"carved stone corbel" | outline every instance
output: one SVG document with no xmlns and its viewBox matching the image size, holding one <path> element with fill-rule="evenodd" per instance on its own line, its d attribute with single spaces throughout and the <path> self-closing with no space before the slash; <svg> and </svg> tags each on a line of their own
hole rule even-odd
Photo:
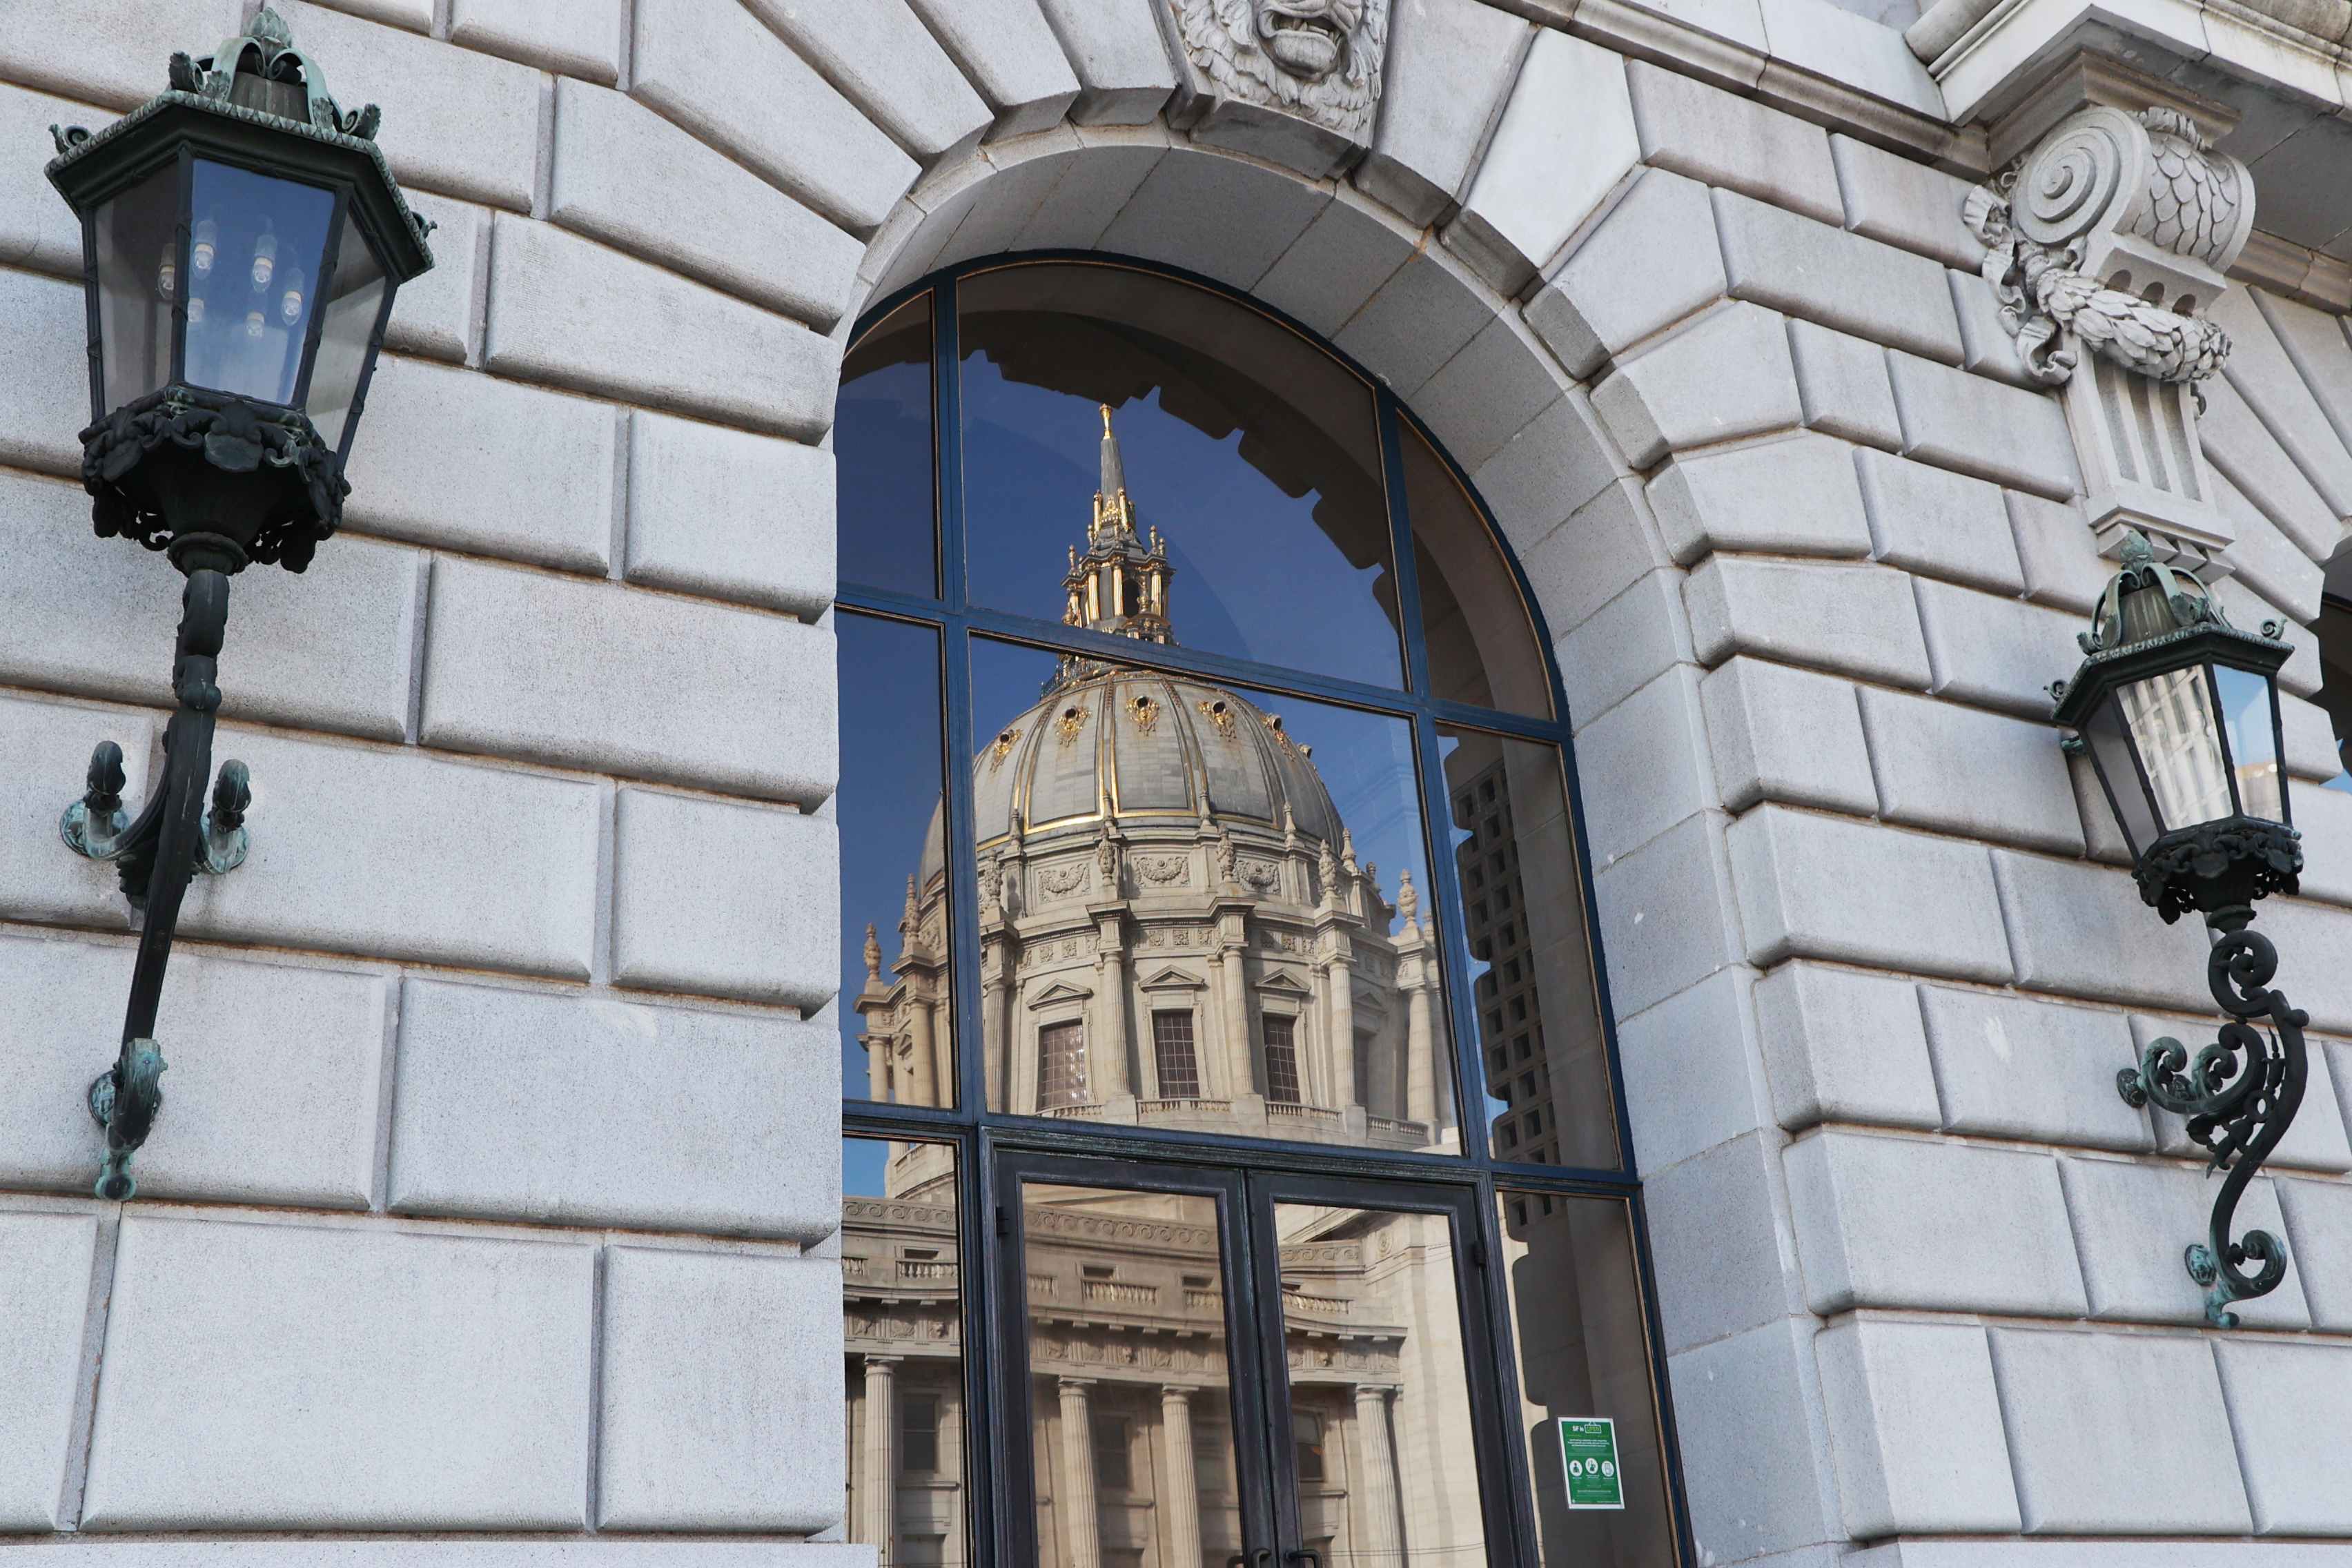
<svg viewBox="0 0 2352 1568">
<path fill-rule="evenodd" d="M 1181 85 L 1169 119 L 1196 141 L 1251 153 L 1320 179 L 1342 174 L 1360 159 L 1371 142 L 1387 43 L 1390 0 L 1156 0 L 1180 66 Z"/>
<path fill-rule="evenodd" d="M 2195 424 L 2203 401 L 2195 384 L 2219 369 L 2230 351 L 2229 338 L 2205 314 L 2252 233 L 2255 195 L 2248 171 L 2235 159 L 2215 153 L 2195 121 L 2174 107 L 2127 109 L 2103 103 L 2069 114 L 1965 201 L 1964 218 L 1990 252 L 1982 268 L 2030 375 L 2064 389 L 2068 420 L 2087 490 L 2088 519 L 2105 555 L 2118 554 L 2126 530 L 2138 530 L 2179 564 L 2210 578 L 2229 569 L 2221 555 L 2234 532 L 2216 507 Z"/>
</svg>

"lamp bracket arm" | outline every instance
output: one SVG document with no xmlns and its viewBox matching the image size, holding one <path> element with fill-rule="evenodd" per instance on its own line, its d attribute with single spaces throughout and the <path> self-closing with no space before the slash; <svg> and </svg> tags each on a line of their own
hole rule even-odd
<svg viewBox="0 0 2352 1568">
<path fill-rule="evenodd" d="M 2136 1107 L 2150 1103 L 2186 1118 L 2188 1136 L 2210 1153 L 2209 1169 L 2226 1173 L 2210 1214 L 2207 1242 L 2189 1246 L 2184 1256 L 2189 1274 L 2206 1289 L 2206 1319 L 2216 1327 L 2234 1328 L 2240 1321 L 2229 1304 L 2267 1294 L 2282 1283 L 2287 1264 L 2284 1244 L 2261 1228 L 2231 1240 L 2235 1209 L 2245 1190 L 2290 1128 L 2305 1092 L 2307 1076 L 2305 1014 L 2267 985 L 2277 967 L 2276 951 L 2264 936 L 2245 929 L 2243 909 L 2218 913 L 2216 937 L 2209 960 L 2209 986 L 2229 1019 L 2191 1063 L 2186 1047 L 2169 1037 L 2150 1042 L 2137 1068 L 2119 1070 L 2116 1086 L 2123 1100 Z M 2251 1274 L 2241 1267 L 2251 1260 L 2261 1267 Z"/>
</svg>

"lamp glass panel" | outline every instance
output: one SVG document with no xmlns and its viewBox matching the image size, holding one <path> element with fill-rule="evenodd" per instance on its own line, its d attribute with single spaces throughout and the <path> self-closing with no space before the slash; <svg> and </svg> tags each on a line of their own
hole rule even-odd
<svg viewBox="0 0 2352 1568">
<path fill-rule="evenodd" d="M 387 282 L 383 266 L 347 214 L 321 322 L 319 347 L 305 403 L 322 440 L 330 448 L 340 449 L 379 319 Z"/>
<path fill-rule="evenodd" d="M 2212 668 L 2238 790 L 2239 809 L 2248 816 L 2284 823 L 2286 816 L 2281 795 L 2281 776 L 2273 724 L 2273 690 L 2271 679 L 2253 672 L 2216 664 Z"/>
<path fill-rule="evenodd" d="M 2220 739 L 2220 730 L 2210 700 L 2202 666 L 2194 666 L 2127 683 L 2119 689 L 2118 698 L 2155 796 L 2161 829 L 2168 831 L 2231 816 L 2234 810 Z"/>
<path fill-rule="evenodd" d="M 2135 761 L 2131 740 L 2123 719 L 2119 695 L 2110 697 L 2096 706 L 2083 731 L 2120 826 L 2135 856 L 2152 842 L 2160 832 L 2148 795 Z"/>
<path fill-rule="evenodd" d="M 194 384 L 275 405 L 289 405 L 294 397 L 335 198 L 329 190 L 199 158 L 194 170 L 185 380 Z"/>
<path fill-rule="evenodd" d="M 163 386 L 171 378 L 173 304 L 178 291 L 178 165 L 171 164 L 120 193 L 99 208 L 94 217 L 103 380 L 93 416 L 98 417 Z"/>
</svg>

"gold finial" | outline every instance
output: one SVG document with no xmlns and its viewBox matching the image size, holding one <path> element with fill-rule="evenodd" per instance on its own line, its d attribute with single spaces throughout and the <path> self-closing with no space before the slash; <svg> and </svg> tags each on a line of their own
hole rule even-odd
<svg viewBox="0 0 2352 1568">
<path fill-rule="evenodd" d="M 1098 405 L 1102 419 L 1104 436 L 1108 437 L 1112 435 L 1112 408 L 1108 403 Z"/>
</svg>

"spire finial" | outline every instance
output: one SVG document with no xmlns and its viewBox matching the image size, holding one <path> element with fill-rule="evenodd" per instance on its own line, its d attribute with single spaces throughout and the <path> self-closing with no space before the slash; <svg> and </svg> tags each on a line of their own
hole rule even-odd
<svg viewBox="0 0 2352 1568">
<path fill-rule="evenodd" d="M 869 987 L 879 987 L 881 954 L 875 924 L 869 921 L 866 925 L 863 954 Z"/>
<path fill-rule="evenodd" d="M 1118 441 L 1112 426 L 1112 408 L 1106 403 L 1099 405 L 1103 426 L 1100 451 L 1099 495 L 1107 502 L 1116 500 L 1123 496 L 1125 489 L 1123 465 Z"/>
</svg>

